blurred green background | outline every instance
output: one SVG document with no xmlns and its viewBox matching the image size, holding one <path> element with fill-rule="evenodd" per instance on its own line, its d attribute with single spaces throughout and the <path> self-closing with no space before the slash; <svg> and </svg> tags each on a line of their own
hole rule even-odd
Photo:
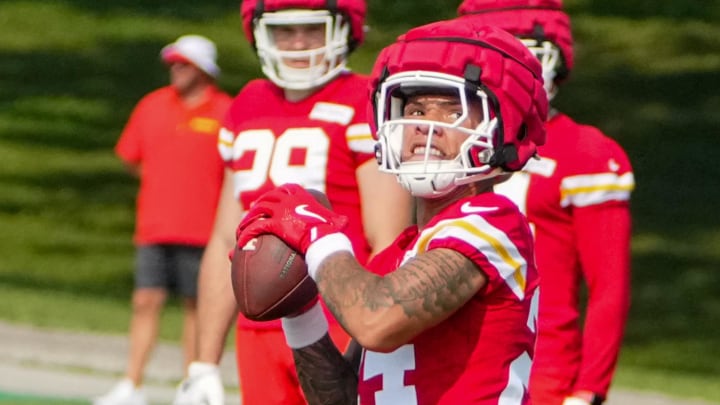
<svg viewBox="0 0 720 405">
<path fill-rule="evenodd" d="M 127 327 L 132 279 L 134 198 L 137 185 L 113 155 L 112 148 L 134 104 L 147 92 L 167 83 L 167 73 L 157 57 L 160 48 L 186 32 L 206 35 L 217 42 L 224 74 L 219 84 L 232 94 L 260 73 L 256 59 L 242 35 L 237 0 L 117 0 L 110 2 L 91 0 L 3 0 L 0 4 L 0 298 L 0 320 L 46 327 L 124 334 Z M 634 229 L 633 250 L 633 303 L 616 385 L 720 401 L 720 216 L 713 211 L 720 203 L 720 165 L 720 3 L 716 0 L 566 0 L 576 39 L 577 67 L 556 99 L 556 105 L 576 119 L 599 127 L 626 147 L 634 166 L 638 187 L 633 196 Z M 376 52 L 409 27 L 454 15 L 459 0 L 371 0 L 368 42 L 352 56 L 351 65 L 359 72 L 369 72 Z M 178 340 L 181 315 L 175 302 L 165 313 L 162 339 Z"/>
</svg>

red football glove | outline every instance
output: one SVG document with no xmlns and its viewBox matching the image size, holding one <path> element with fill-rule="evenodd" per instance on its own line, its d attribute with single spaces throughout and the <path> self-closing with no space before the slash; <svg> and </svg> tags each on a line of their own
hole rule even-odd
<svg viewBox="0 0 720 405">
<path fill-rule="evenodd" d="M 264 194 L 255 202 L 239 225 L 236 232 L 237 246 L 243 246 L 252 239 L 262 234 L 273 234 L 284 241 L 290 247 L 304 255 L 311 243 L 327 235 L 340 232 L 347 226 L 348 218 L 335 213 L 317 201 L 313 195 L 302 187 L 296 184 L 286 184 Z"/>
</svg>

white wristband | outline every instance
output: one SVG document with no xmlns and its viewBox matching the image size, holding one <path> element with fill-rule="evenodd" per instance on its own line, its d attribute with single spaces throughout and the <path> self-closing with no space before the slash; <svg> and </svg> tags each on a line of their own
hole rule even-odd
<svg viewBox="0 0 720 405">
<path fill-rule="evenodd" d="M 328 323 L 320 302 L 317 302 L 311 309 L 295 317 L 290 318 L 286 317 L 281 318 L 282 327 L 287 344 L 290 348 L 299 349 L 310 345 L 321 339 L 324 335 L 328 333 Z"/>
<path fill-rule="evenodd" d="M 352 244 L 347 236 L 341 233 L 334 233 L 324 236 L 311 244 L 306 251 L 305 259 L 308 269 L 308 273 L 313 280 L 316 280 L 316 273 L 321 263 L 329 256 L 337 252 L 346 251 L 353 254 L 353 249 Z"/>
</svg>

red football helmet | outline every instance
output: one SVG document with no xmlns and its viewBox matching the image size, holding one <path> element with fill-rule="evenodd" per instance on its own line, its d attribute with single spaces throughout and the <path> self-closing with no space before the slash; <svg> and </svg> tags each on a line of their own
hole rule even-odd
<svg viewBox="0 0 720 405">
<path fill-rule="evenodd" d="M 458 15 L 477 20 L 477 24 L 497 26 L 509 32 L 522 40 L 541 62 L 547 91 L 550 98 L 554 96 L 557 90 L 555 84 L 565 79 L 574 65 L 573 41 L 569 16 L 563 10 L 563 6 L 561 0 L 464 0 L 458 8 Z"/>
<path fill-rule="evenodd" d="M 378 138 L 377 155 L 381 170 L 398 175 L 399 182 L 414 195 L 427 198 L 445 195 L 459 185 L 494 177 L 502 173 L 520 170 L 545 140 L 544 122 L 547 116 L 548 102 L 542 82 L 541 67 L 537 59 L 512 35 L 496 27 L 478 25 L 470 19 L 457 19 L 425 25 L 411 30 L 381 52 L 373 69 L 370 87 L 371 91 L 373 126 Z M 409 96 L 414 93 L 453 95 L 462 107 L 462 114 L 451 124 L 405 116 L 404 109 Z M 435 129 L 458 131 L 468 135 L 460 147 L 460 154 L 449 159 L 439 159 L 433 147 Z M 403 161 L 401 155 L 406 133 L 404 126 L 430 125 L 425 145 L 414 149 L 425 155 L 422 160 Z M 483 116 L 472 122 L 471 106 Z M 474 128 L 467 128 L 470 121 Z"/>
<path fill-rule="evenodd" d="M 245 35 L 256 50 L 264 73 L 271 80 L 280 87 L 287 89 L 309 89 L 325 84 L 344 70 L 348 54 L 364 40 L 364 22 L 367 8 L 365 0 L 243 0 L 241 8 L 241 13 Z M 281 50 L 277 48 L 271 30 L 275 26 L 324 24 L 325 40 L 324 45 L 318 48 L 306 50 Z M 283 61 L 292 59 L 309 59 L 309 67 L 303 68 L 292 67 Z"/>
</svg>

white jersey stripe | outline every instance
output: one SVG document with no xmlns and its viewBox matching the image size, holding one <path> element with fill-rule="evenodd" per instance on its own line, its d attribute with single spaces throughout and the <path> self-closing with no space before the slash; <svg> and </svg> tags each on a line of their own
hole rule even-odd
<svg viewBox="0 0 720 405">
<path fill-rule="evenodd" d="M 319 101 L 314 105 L 309 117 L 311 119 L 340 124 L 344 126 L 348 125 L 352 120 L 355 115 L 355 110 L 352 106 L 336 103 Z"/>
<path fill-rule="evenodd" d="M 375 144 L 376 142 L 372 136 L 370 128 L 367 123 L 352 124 L 347 128 L 346 137 L 350 150 L 362 153 L 374 153 Z"/>
<path fill-rule="evenodd" d="M 496 269 L 500 276 L 517 297 L 522 300 L 525 295 L 527 268 L 527 263 L 513 242 L 504 232 L 490 224 L 481 215 L 471 215 L 466 217 L 443 221 L 423 231 L 419 237 L 413 251 L 415 255 L 425 252 L 432 240 L 451 238 L 461 241 L 477 249 L 490 263 Z"/>
<path fill-rule="evenodd" d="M 228 162 L 232 161 L 233 157 L 233 150 L 234 134 L 230 131 L 225 128 L 221 128 L 219 132 L 218 139 L 218 150 L 223 161 Z"/>
<path fill-rule="evenodd" d="M 635 186 L 634 177 L 632 171 L 619 176 L 614 173 L 606 173 L 591 175 L 574 176 L 563 179 L 561 186 L 561 207 L 573 206 L 582 207 L 604 203 L 610 201 L 626 201 L 630 199 L 630 194 Z"/>
</svg>

